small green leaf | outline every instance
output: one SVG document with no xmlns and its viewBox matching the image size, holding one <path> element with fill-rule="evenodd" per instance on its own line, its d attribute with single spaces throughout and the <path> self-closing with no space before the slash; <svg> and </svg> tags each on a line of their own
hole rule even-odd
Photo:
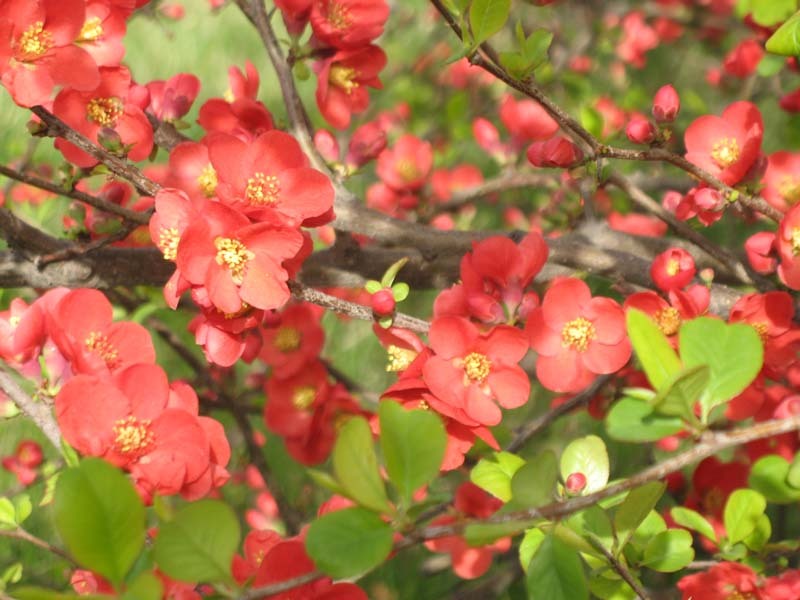
<svg viewBox="0 0 800 600">
<path fill-rule="evenodd" d="M 551 600 L 588 600 L 589 595 L 585 572 L 578 552 L 551 534 L 546 537 L 539 545 L 528 566 L 526 579 L 529 597 Z"/>
<path fill-rule="evenodd" d="M 56 527 L 67 548 L 80 564 L 102 575 L 115 584 L 120 584 L 142 550 L 145 537 L 145 510 L 140 498 L 129 479 L 117 469 L 103 460 L 95 458 L 86 458 L 79 466 L 68 469 L 60 474 L 55 492 L 53 510 Z"/>
<path fill-rule="evenodd" d="M 202 500 L 183 507 L 176 512 L 174 519 L 161 525 L 154 545 L 153 556 L 160 570 L 169 576 L 180 581 L 212 583 L 228 583 L 232 582 L 231 571 L 231 562 L 240 542 L 240 528 L 238 520 L 232 509 L 221 501 L 213 500 Z"/>
<path fill-rule="evenodd" d="M 588 541 L 590 537 L 594 538 L 607 549 L 611 549 L 614 542 L 613 526 L 608 514 L 605 510 L 598 505 L 594 505 L 572 515 L 565 520 L 562 527 L 558 527 L 555 531 L 558 537 L 579 551 L 600 556 L 596 547 Z M 568 535 L 570 531 L 576 535 Z"/>
<path fill-rule="evenodd" d="M 513 474 L 511 481 L 512 500 L 515 506 L 523 508 L 529 508 L 541 506 L 553 500 L 553 495 L 558 478 L 558 461 L 553 451 L 544 451 L 526 463 Z"/>
<path fill-rule="evenodd" d="M 708 416 L 713 408 L 728 401 L 740 393 L 750 384 L 760 371 L 763 361 L 763 346 L 759 335 L 753 327 L 744 323 L 728 324 L 718 319 L 707 317 L 700 317 L 687 322 L 681 328 L 679 334 L 680 354 L 686 368 L 707 364 L 711 372 L 709 382 L 700 401 L 703 411 L 703 421 L 707 422 Z"/>
<path fill-rule="evenodd" d="M 572 473 L 582 473 L 586 478 L 586 485 L 582 492 L 584 494 L 592 493 L 605 487 L 608 481 L 609 473 L 609 462 L 605 444 L 602 439 L 594 435 L 590 435 L 572 441 L 563 451 L 560 462 L 560 470 L 563 481 L 567 479 Z"/>
<path fill-rule="evenodd" d="M 601 137 L 604 126 L 604 120 L 602 115 L 593 107 L 587 105 L 580 108 L 580 119 L 581 125 L 591 133 L 595 137 Z"/>
<path fill-rule="evenodd" d="M 11 500 L 5 497 L 0 497 L 0 529 L 16 529 L 17 525 L 15 508 Z"/>
<path fill-rule="evenodd" d="M 392 509 L 387 497 L 385 487 L 379 471 L 371 430 L 366 420 L 361 417 L 355 417 L 348 420 L 340 430 L 334 448 L 332 457 L 334 470 L 336 477 L 348 496 L 358 503 L 376 512 L 389 513 Z"/>
<path fill-rule="evenodd" d="M 692 536 L 688 531 L 681 529 L 669 529 L 653 537 L 645 549 L 643 565 L 656 571 L 668 573 L 674 572 L 683 568 L 693 560 L 695 554 L 692 545 Z"/>
<path fill-rule="evenodd" d="M 22 577 L 24 569 L 21 562 L 16 562 L 7 567 L 0 575 L 0 591 L 5 590 L 8 585 L 18 583 Z"/>
<path fill-rule="evenodd" d="M 766 508 L 766 499 L 756 491 L 748 489 L 737 489 L 729 496 L 724 509 L 723 520 L 727 535 L 728 542 L 732 545 L 743 540 L 750 535 L 757 526 L 760 518 Z"/>
<path fill-rule="evenodd" d="M 617 540 L 616 549 L 621 550 L 626 545 L 633 534 L 656 505 L 666 489 L 666 485 L 661 482 L 650 482 L 630 491 L 622 502 L 616 509 L 614 517 L 614 529 Z"/>
<path fill-rule="evenodd" d="M 28 494 L 21 494 L 15 498 L 14 504 L 15 508 L 15 519 L 17 524 L 22 524 L 30 515 L 32 511 L 32 505 L 30 497 Z"/>
<path fill-rule="evenodd" d="M 469 13 L 469 21 L 471 30 L 473 37 L 473 47 L 479 45 L 501 30 L 505 24 L 508 18 L 511 4 L 510 0 L 473 0 Z"/>
<path fill-rule="evenodd" d="M 337 480 L 327 472 L 316 469 L 307 468 L 306 473 L 312 480 L 317 485 L 335 494 L 342 495 L 342 496 L 346 495 L 344 491 Z"/>
<path fill-rule="evenodd" d="M 127 588 L 125 592 L 121 597 L 121 600 L 161 600 L 163 592 L 163 585 L 160 579 L 152 573 L 144 572 L 137 577 Z"/>
<path fill-rule="evenodd" d="M 751 550 L 755 552 L 759 552 L 764 548 L 772 533 L 772 527 L 769 518 L 766 514 L 763 514 L 757 519 L 756 526 L 750 534 L 743 541 L 746 546 Z"/>
<path fill-rule="evenodd" d="M 347 578 L 359 576 L 382 563 L 391 552 L 393 535 L 392 528 L 377 515 L 363 508 L 354 507 L 325 514 L 317 520 L 311 523 L 305 542 L 308 553 L 318 568 L 335 578 Z"/>
<path fill-rule="evenodd" d="M 750 4 L 750 8 L 753 19 L 757 24 L 766 27 L 771 27 L 788 19 L 797 9 L 797 0 L 751 0 Z"/>
<path fill-rule="evenodd" d="M 413 492 L 432 481 L 438 474 L 444 457 L 447 440 L 447 434 L 440 418 L 434 412 L 422 410 L 406 410 L 395 402 L 386 400 L 379 404 L 380 436 L 381 448 L 389 478 L 400 494 L 405 506 L 410 505 Z"/>
<path fill-rule="evenodd" d="M 470 477 L 471 481 L 489 493 L 507 503 L 512 497 L 511 481 L 514 474 L 526 463 L 523 459 L 509 452 L 495 452 L 493 456 L 481 459 L 471 472 Z"/>
<path fill-rule="evenodd" d="M 368 280 L 365 285 L 365 289 L 368 293 L 373 294 L 383 289 L 383 287 L 381 283 L 377 281 L 373 280 Z"/>
<path fill-rule="evenodd" d="M 405 300 L 408 296 L 410 292 L 410 288 L 408 284 L 403 282 L 398 282 L 391 287 L 392 291 L 394 300 L 399 303 Z"/>
<path fill-rule="evenodd" d="M 698 365 L 680 371 L 664 384 L 663 390 L 659 392 L 653 401 L 653 405 L 657 413 L 679 417 L 688 422 L 696 422 L 694 410 L 695 403 L 700 399 L 709 382 L 711 372 L 709 367 L 705 365 Z"/>
<path fill-rule="evenodd" d="M 777 455 L 768 455 L 759 459 L 752 467 L 748 479 L 748 486 L 762 494 L 770 503 L 787 504 L 800 501 L 800 489 L 790 486 L 787 482 L 790 464 L 785 458 Z"/>
<path fill-rule="evenodd" d="M 629 309 L 626 314 L 627 332 L 637 357 L 651 385 L 658 390 L 682 369 L 681 362 L 667 338 L 655 322 L 643 312 L 635 309 Z"/>
<path fill-rule="evenodd" d="M 526 531 L 520 543 L 519 550 L 519 557 L 520 563 L 524 571 L 527 571 L 529 565 L 531 560 L 546 536 L 544 532 L 537 528 L 532 528 Z"/>
<path fill-rule="evenodd" d="M 529 519 L 520 521 L 511 521 L 500 523 L 474 523 L 467 525 L 464 531 L 464 538 L 468 545 L 473 546 L 484 546 L 505 537 L 514 536 L 527 529 L 532 525 L 533 520 Z"/>
<path fill-rule="evenodd" d="M 695 531 L 709 540 L 716 543 L 717 539 L 713 526 L 699 513 L 691 509 L 682 506 L 672 507 L 670 512 L 672 517 L 676 524 Z"/>
<path fill-rule="evenodd" d="M 790 486 L 794 488 L 800 488 L 800 453 L 797 453 L 789 467 L 788 471 L 786 475 L 786 483 Z"/>
<path fill-rule="evenodd" d="M 680 432 L 685 426 L 682 420 L 678 418 L 654 415 L 654 408 L 646 402 L 632 398 L 624 397 L 611 407 L 605 421 L 607 431 L 610 437 L 617 440 L 632 442 L 640 442 L 655 441 Z"/>
<path fill-rule="evenodd" d="M 408 262 L 409 258 L 408 257 L 404 257 L 391 265 L 382 276 L 381 284 L 383 288 L 391 288 L 398 273 L 403 266 Z"/>
</svg>

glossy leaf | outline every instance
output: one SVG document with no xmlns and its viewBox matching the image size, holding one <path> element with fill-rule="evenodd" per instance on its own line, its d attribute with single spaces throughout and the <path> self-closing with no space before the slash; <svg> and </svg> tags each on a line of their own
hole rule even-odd
<svg viewBox="0 0 800 600">
<path fill-rule="evenodd" d="M 626 321 L 628 334 L 637 357 L 651 385 L 658 390 L 668 381 L 680 371 L 682 367 L 681 362 L 667 338 L 655 322 L 644 312 L 634 309 L 629 309 L 626 313 Z"/>
<path fill-rule="evenodd" d="M 710 380 L 710 368 L 704 364 L 693 367 L 683 369 L 667 382 L 664 385 L 663 391 L 659 392 L 653 401 L 653 405 L 657 413 L 679 417 L 688 422 L 696 421 L 694 410 L 695 403 L 700 399 Z"/>
<path fill-rule="evenodd" d="M 695 531 L 713 542 L 717 542 L 717 537 L 712 525 L 708 521 L 708 520 L 699 513 L 691 509 L 682 506 L 672 507 L 670 513 L 675 523 L 681 526 Z"/>
<path fill-rule="evenodd" d="M 145 512 L 143 504 L 129 479 L 120 471 L 102 459 L 88 458 L 76 466 L 61 473 L 55 491 L 53 510 L 56 527 L 70 554 L 83 566 L 103 576 L 116 585 L 122 581 L 141 551 L 145 537 Z"/>
<path fill-rule="evenodd" d="M 214 500 L 202 500 L 183 507 L 177 511 L 173 520 L 162 524 L 154 545 L 154 559 L 160 570 L 172 578 L 187 582 L 229 583 L 231 579 L 231 561 L 238 547 L 241 533 L 237 517 L 227 504 Z"/>
<path fill-rule="evenodd" d="M 378 512 L 387 513 L 392 511 L 388 500 L 384 483 L 380 475 L 371 430 L 366 420 L 361 417 L 355 417 L 348 420 L 340 429 L 334 448 L 332 458 L 335 475 L 347 495 L 359 504 Z"/>
<path fill-rule="evenodd" d="M 508 18 L 511 4 L 510 0 L 473 0 L 469 13 L 469 22 L 473 37 L 472 42 L 473 46 L 478 46 L 503 28 Z"/>
<path fill-rule="evenodd" d="M 537 507 L 545 504 L 553 500 L 553 495 L 558 478 L 558 462 L 554 452 L 546 451 L 539 454 L 526 463 L 513 474 L 511 481 L 512 502 L 517 506 L 527 508 Z"/>
<path fill-rule="evenodd" d="M 537 528 L 532 528 L 526 531 L 520 542 L 519 549 L 519 557 L 520 563 L 524 571 L 526 572 L 534 555 L 544 540 L 546 535 L 543 531 Z"/>
<path fill-rule="evenodd" d="M 127 588 L 125 592 L 121 597 L 121 600 L 161 600 L 163 592 L 163 585 L 160 579 L 152 573 L 146 572 L 138 576 Z"/>
<path fill-rule="evenodd" d="M 791 464 L 783 457 L 776 455 L 768 455 L 759 459 L 752 467 L 748 479 L 748 485 L 760 493 L 771 503 L 786 504 L 800 501 L 800 490 L 788 484 L 787 480 Z"/>
<path fill-rule="evenodd" d="M 354 507 L 325 514 L 311 524 L 305 540 L 307 552 L 320 569 L 335 578 L 346 578 L 358 576 L 380 564 L 387 558 L 392 548 L 393 532 L 389 525 L 373 512 L 359 507 Z"/>
<path fill-rule="evenodd" d="M 616 549 L 621 550 L 626 545 L 633 534 L 656 505 L 666 489 L 666 485 L 661 482 L 650 482 L 630 491 L 622 502 L 616 509 L 614 516 L 614 529 L 617 540 Z"/>
<path fill-rule="evenodd" d="M 589 594 L 583 564 L 577 551 L 570 547 L 553 535 L 549 535 L 540 544 L 529 564 L 526 578 L 529 597 L 551 600 L 588 600 Z"/>
<path fill-rule="evenodd" d="M 514 474 L 526 463 L 523 459 L 509 452 L 496 452 L 493 456 L 481 459 L 471 472 L 470 477 L 471 481 L 489 493 L 507 503 L 512 497 L 511 481 Z"/>
<path fill-rule="evenodd" d="M 775 54 L 787 56 L 796 56 L 800 55 L 800 12 L 796 13 L 779 28 L 767 41 L 765 46 L 767 51 Z"/>
<path fill-rule="evenodd" d="M 681 529 L 670 529 L 654 536 L 645 548 L 643 565 L 656 571 L 669 573 L 677 571 L 683 568 L 693 560 L 695 554 L 692 545 L 692 536 L 688 531 Z"/>
<path fill-rule="evenodd" d="M 723 520 L 729 543 L 734 544 L 743 540 L 753 532 L 766 508 L 766 499 L 756 491 L 748 489 L 737 489 L 729 496 L 723 512 Z"/>
<path fill-rule="evenodd" d="M 572 441 L 563 451 L 560 461 L 560 470 L 563 481 L 567 479 L 571 473 L 582 473 L 586 478 L 586 485 L 581 493 L 588 494 L 603 488 L 607 484 L 609 475 L 609 462 L 605 444 L 602 439 L 594 435 L 590 435 Z"/>
<path fill-rule="evenodd" d="M 632 398 L 624 397 L 613 405 L 605 420 L 607 432 L 613 439 L 631 442 L 640 442 L 655 441 L 677 433 L 685 427 L 681 419 L 674 417 L 661 416 L 654 414 L 654 408 L 646 402 Z"/>
<path fill-rule="evenodd" d="M 401 498 L 406 506 L 410 504 L 413 493 L 436 477 L 442 464 L 447 441 L 446 432 L 441 420 L 434 412 L 422 410 L 406 410 L 394 401 L 382 401 L 379 407 L 380 433 L 380 442 L 384 460 L 390 480 L 400 494 Z"/>
</svg>

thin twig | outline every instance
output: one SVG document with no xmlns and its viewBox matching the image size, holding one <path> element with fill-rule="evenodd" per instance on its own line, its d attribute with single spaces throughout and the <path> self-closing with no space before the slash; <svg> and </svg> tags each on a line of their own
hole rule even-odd
<svg viewBox="0 0 800 600">
<path fill-rule="evenodd" d="M 74 567 L 79 566 L 75 561 L 65 550 L 53 545 L 46 541 L 31 534 L 20 527 L 16 529 L 12 530 L 6 530 L 0 529 L 0 537 L 4 537 L 22 540 L 45 550 L 62 558 L 69 562 Z"/>
<path fill-rule="evenodd" d="M 0 369 L 0 388 L 25 415 L 32 420 L 57 450 L 61 451 L 61 435 L 59 427 L 53 416 L 49 406 L 42 402 L 38 402 L 28 395 L 6 371 Z"/>
<path fill-rule="evenodd" d="M 611 566 L 622 578 L 638 596 L 642 600 L 650 600 L 650 597 L 626 566 L 614 556 L 596 536 L 589 534 L 588 539 L 589 543 L 597 550 L 602 553 Z"/>
</svg>

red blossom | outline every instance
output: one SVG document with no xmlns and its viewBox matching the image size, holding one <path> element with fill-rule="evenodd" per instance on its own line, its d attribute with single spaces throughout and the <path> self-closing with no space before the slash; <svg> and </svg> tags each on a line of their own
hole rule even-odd
<svg viewBox="0 0 800 600">
<path fill-rule="evenodd" d="M 377 174 L 384 183 L 393 189 L 399 191 L 417 191 L 424 185 L 433 165 L 433 152 L 430 144 L 410 134 L 405 134 L 399 138 L 391 148 L 387 148 L 378 156 L 376 170 Z"/>
<path fill-rule="evenodd" d="M 696 270 L 694 259 L 687 251 L 681 248 L 671 248 L 656 256 L 651 265 L 650 276 L 658 288 L 663 291 L 682 289 L 690 283 L 695 276 Z"/>
<path fill-rule="evenodd" d="M 626 364 L 631 354 L 631 346 L 626 334 L 624 313 L 621 307 L 610 298 L 600 297 L 592 298 L 589 288 L 583 281 L 572 278 L 556 278 L 543 298 L 542 306 L 533 310 L 526 325 L 532 348 L 539 354 L 536 366 L 537 379 L 545 388 L 558 392 L 576 392 L 588 386 L 598 374 L 614 373 Z"/>
<path fill-rule="evenodd" d="M 289 306 L 281 313 L 279 322 L 262 330 L 263 345 L 259 357 L 274 370 L 274 377 L 285 378 L 295 375 L 317 359 L 322 349 L 324 341 L 324 332 L 320 324 L 320 311 L 311 305 L 303 303 Z"/>
<path fill-rule="evenodd" d="M 682 593 L 682 600 L 726 600 L 737 597 L 746 598 L 761 598 L 758 588 L 758 575 L 749 567 L 735 562 L 722 562 L 712 566 L 709 570 L 684 577 L 676 584 Z"/>
<path fill-rule="evenodd" d="M 516 142 L 520 146 L 527 142 L 546 140 L 553 136 L 559 129 L 559 125 L 538 102 L 529 99 L 515 100 L 512 95 L 506 94 L 502 101 L 499 112 L 501 120 Z"/>
<path fill-rule="evenodd" d="M 800 153 L 793 153 L 785 151 L 779 151 L 768 156 L 767 167 L 763 179 L 764 188 L 761 193 L 764 199 L 777 209 L 785 212 L 800 201 Z"/>
<path fill-rule="evenodd" d="M 660 88 L 656 93 L 653 100 L 652 113 L 658 123 L 670 123 L 675 120 L 680 109 L 680 98 L 677 92 L 673 86 L 669 84 Z"/>
<path fill-rule="evenodd" d="M 311 8 L 310 21 L 314 35 L 321 43 L 340 48 L 358 48 L 366 45 L 381 35 L 385 23 L 389 15 L 389 6 L 385 0 L 315 0 Z"/>
<path fill-rule="evenodd" d="M 724 73 L 742 79 L 747 77 L 754 73 L 764 55 L 764 50 L 761 43 L 753 39 L 748 39 L 741 42 L 728 53 L 725 58 L 723 64 Z"/>
</svg>

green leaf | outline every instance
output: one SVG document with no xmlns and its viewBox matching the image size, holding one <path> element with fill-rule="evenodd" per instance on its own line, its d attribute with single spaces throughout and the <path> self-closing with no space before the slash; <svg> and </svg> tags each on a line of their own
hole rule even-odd
<svg viewBox="0 0 800 600">
<path fill-rule="evenodd" d="M 334 494 L 342 495 L 346 495 L 344 491 L 337 480 L 327 472 L 316 469 L 307 468 L 306 473 L 316 485 L 326 489 Z"/>
<path fill-rule="evenodd" d="M 527 572 L 530 563 L 534 555 L 544 540 L 546 536 L 544 532 L 537 528 L 532 528 L 526 531 L 520 543 L 519 550 L 519 559 L 523 570 Z"/>
<path fill-rule="evenodd" d="M 716 543 L 717 537 L 712 525 L 708 521 L 708 520 L 699 513 L 691 509 L 680 506 L 672 508 L 670 512 L 672 517 L 676 524 L 695 531 L 711 541 Z"/>
<path fill-rule="evenodd" d="M 758 525 L 758 521 L 766 508 L 766 499 L 756 491 L 748 489 L 737 489 L 729 496 L 724 509 L 723 520 L 729 543 L 733 545 L 749 536 Z"/>
<path fill-rule="evenodd" d="M 524 508 L 529 508 L 541 506 L 553 500 L 553 494 L 558 478 L 558 463 L 555 454 L 551 451 L 544 451 L 526 463 L 513 474 L 511 481 L 512 500 L 515 505 Z"/>
<path fill-rule="evenodd" d="M 142 550 L 145 537 L 145 509 L 132 484 L 122 472 L 103 460 L 95 458 L 87 458 L 77 467 L 71 468 L 61 473 L 55 491 L 53 511 L 56 528 L 72 556 L 83 566 L 104 576 L 117 586 L 121 582 Z"/>
<path fill-rule="evenodd" d="M 8 585 L 17 583 L 21 580 L 24 570 L 23 566 L 21 562 L 16 562 L 4 569 L 0 575 L 0 591 L 5 590 Z"/>
<path fill-rule="evenodd" d="M 781 71 L 785 65 L 785 58 L 777 55 L 766 54 L 759 63 L 756 72 L 762 77 L 772 77 Z"/>
<path fill-rule="evenodd" d="M 794 488 L 800 488 L 800 453 L 797 453 L 789 467 L 788 471 L 786 475 L 786 483 L 790 486 Z M 17 519 L 19 523 L 19 516 Z"/>
<path fill-rule="evenodd" d="M 660 390 L 662 386 L 680 371 L 682 367 L 681 362 L 667 338 L 655 322 L 643 312 L 635 309 L 629 309 L 626 314 L 626 320 L 628 335 L 637 357 L 650 383 L 656 390 Z"/>
<path fill-rule="evenodd" d="M 553 535 L 549 535 L 541 543 L 533 556 L 528 567 L 526 580 L 529 598 L 538 598 L 550 600 L 588 600 L 589 595 L 585 572 L 578 552 L 570 547 Z"/>
<path fill-rule="evenodd" d="M 743 323 L 727 324 L 720 320 L 708 317 L 700 317 L 687 322 L 681 327 L 679 334 L 680 354 L 686 368 L 707 364 L 712 372 L 706 390 L 700 400 L 703 411 L 703 421 L 706 422 L 709 414 L 714 407 L 726 402 L 740 393 L 750 384 L 760 371 L 763 361 L 763 346 L 757 331 L 751 326 Z"/>
<path fill-rule="evenodd" d="M 581 125 L 591 133 L 595 137 L 601 137 L 604 125 L 604 120 L 599 111 L 592 107 L 587 105 L 582 107 L 580 110 L 580 119 Z"/>
<path fill-rule="evenodd" d="M 162 524 L 155 541 L 153 555 L 158 568 L 172 578 L 188 582 L 231 583 L 231 562 L 240 542 L 240 527 L 236 515 L 228 505 L 216 500 L 202 500 L 183 507 L 177 511 L 173 520 Z"/>
<path fill-rule="evenodd" d="M 646 402 L 632 398 L 624 397 L 611 407 L 605 421 L 607 431 L 610 437 L 617 440 L 632 442 L 640 442 L 655 441 L 680 432 L 685 426 L 682 420 L 678 418 L 654 415 L 654 408 Z"/>
<path fill-rule="evenodd" d="M 382 288 L 390 288 L 394 283 L 395 278 L 402 267 L 408 262 L 409 258 L 408 257 L 404 257 L 394 263 L 387 269 L 382 278 L 381 282 Z"/>
<path fill-rule="evenodd" d="M 765 47 L 767 51 L 780 56 L 792 56 L 796 57 L 800 56 L 800 11 L 782 25 L 767 41 Z"/>
<path fill-rule="evenodd" d="M 787 484 L 787 479 L 791 464 L 783 457 L 776 455 L 768 455 L 759 459 L 752 467 L 748 479 L 748 486 L 759 492 L 771 503 L 786 504 L 800 501 L 800 490 Z"/>
<path fill-rule="evenodd" d="M 405 300 L 408 296 L 410 292 L 410 288 L 408 284 L 403 282 L 398 282 L 391 287 L 392 291 L 394 300 L 399 303 Z"/>
<path fill-rule="evenodd" d="M 381 448 L 389 478 L 400 494 L 405 506 L 410 505 L 413 492 L 432 481 L 438 474 L 444 455 L 447 442 L 447 435 L 441 420 L 434 412 L 422 410 L 406 410 L 397 403 L 389 400 L 379 403 L 380 437 Z"/>
<path fill-rule="evenodd" d="M 582 473 L 586 478 L 586 485 L 582 492 L 584 494 L 592 493 L 605 487 L 608 481 L 609 473 L 609 462 L 605 444 L 602 439 L 594 435 L 590 435 L 572 441 L 563 451 L 560 462 L 560 470 L 563 481 L 567 479 L 572 473 Z"/>
<path fill-rule="evenodd" d="M 533 523 L 533 519 L 511 521 L 500 523 L 473 523 L 466 526 L 464 532 L 464 538 L 468 545 L 473 546 L 484 546 L 504 537 L 513 536 L 518 534 L 530 527 Z"/>
<path fill-rule="evenodd" d="M 508 18 L 511 4 L 510 0 L 473 0 L 469 13 L 469 22 L 473 37 L 473 47 L 478 46 L 503 28 Z"/>
<path fill-rule="evenodd" d="M 617 542 L 616 547 L 619 552 L 626 545 L 633 534 L 656 505 L 666 489 L 666 485 L 661 482 L 650 482 L 630 491 L 622 502 L 616 509 L 614 520 L 614 530 L 616 534 Z"/>
<path fill-rule="evenodd" d="M 377 515 L 363 508 L 354 507 L 325 514 L 311 524 L 306 537 L 306 549 L 318 568 L 337 579 L 355 577 L 365 573 L 383 562 L 391 552 L 393 536 L 392 528 Z"/>
<path fill-rule="evenodd" d="M 766 514 L 763 514 L 757 519 L 756 526 L 750 534 L 743 541 L 746 546 L 751 550 L 755 552 L 759 552 L 764 548 L 772 533 L 772 527 L 769 518 Z"/>
<path fill-rule="evenodd" d="M 366 420 L 361 417 L 355 417 L 348 420 L 340 430 L 334 448 L 332 456 L 334 471 L 338 480 L 348 496 L 361 505 L 378 512 L 388 513 L 392 510 L 387 497 L 385 487 L 379 471 L 371 430 Z"/>
<path fill-rule="evenodd" d="M 643 565 L 656 571 L 669 573 L 677 571 L 683 568 L 693 560 L 695 554 L 692 545 L 692 536 L 688 531 L 681 529 L 669 529 L 653 537 L 645 549 Z"/>
<path fill-rule="evenodd" d="M 607 512 L 597 504 L 572 515 L 565 520 L 562 527 L 558 527 L 555 531 L 559 538 L 579 551 L 591 554 L 601 555 L 595 546 L 590 543 L 588 538 L 593 537 L 607 549 L 611 549 L 614 542 L 614 536 L 612 523 Z M 569 535 L 570 531 L 576 535 Z"/>
<path fill-rule="evenodd" d="M 758 24 L 765 27 L 771 27 L 778 24 L 789 18 L 797 9 L 797 0 L 751 0 L 750 5 L 750 10 L 754 21 Z"/>
<path fill-rule="evenodd" d="M 373 294 L 383 289 L 384 289 L 381 283 L 377 281 L 373 280 L 368 280 L 364 287 L 368 293 Z"/>
<path fill-rule="evenodd" d="M 5 497 L 0 497 L 0 529 L 16 529 L 17 525 L 15 508 L 11 500 Z"/>
<path fill-rule="evenodd" d="M 665 383 L 662 391 L 658 393 L 653 402 L 656 412 L 669 416 L 675 416 L 689 422 L 696 422 L 694 410 L 695 403 L 700 399 L 709 382 L 711 373 L 710 368 L 704 364 L 682 370 L 673 376 L 670 381 Z"/>
<path fill-rule="evenodd" d="M 125 592 L 121 597 L 121 600 L 161 600 L 163 592 L 163 585 L 160 579 L 152 573 L 144 572 L 135 579 L 127 588 Z"/>
<path fill-rule="evenodd" d="M 471 481 L 489 493 L 507 503 L 512 497 L 511 481 L 514 474 L 526 463 L 523 459 L 509 452 L 496 452 L 490 457 L 481 459 L 471 472 L 470 477 Z"/>
<path fill-rule="evenodd" d="M 15 519 L 17 524 L 22 524 L 30 515 L 32 511 L 32 503 L 29 494 L 21 494 L 15 498 L 14 504 L 15 510 Z"/>
</svg>

